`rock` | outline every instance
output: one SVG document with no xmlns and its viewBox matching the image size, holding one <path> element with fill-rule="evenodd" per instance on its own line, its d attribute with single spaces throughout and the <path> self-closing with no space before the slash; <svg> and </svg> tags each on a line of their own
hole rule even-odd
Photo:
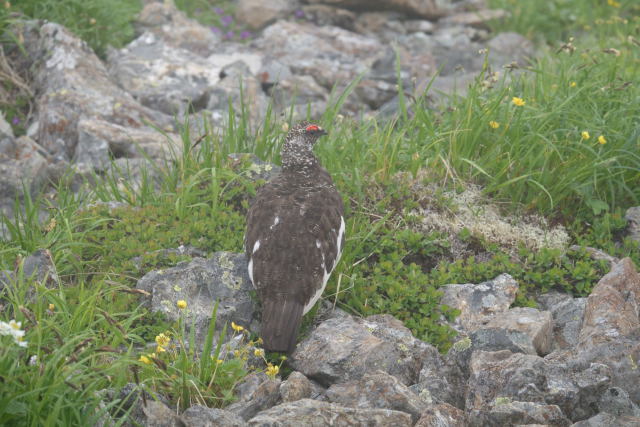
<svg viewBox="0 0 640 427">
<path fill-rule="evenodd" d="M 429 34 L 433 33 L 435 26 L 431 21 L 425 20 L 408 20 L 404 22 L 405 30 L 409 33 L 415 33 L 417 32 Z"/>
<path fill-rule="evenodd" d="M 49 170 L 50 159 L 45 157 L 46 153 L 41 147 L 28 137 L 23 136 L 13 140 L 6 139 L 7 144 L 3 147 L 3 153 L 0 157 L 0 175 L 2 179 L 0 183 L 0 209 L 10 217 L 12 216 L 15 199 L 23 197 L 25 188 L 32 196 L 47 186 L 50 177 Z"/>
<path fill-rule="evenodd" d="M 582 324 L 587 298 L 574 298 L 565 294 L 554 293 L 540 296 L 538 300 L 545 309 L 550 311 L 553 317 L 554 331 L 553 350 L 567 348 L 577 344 L 580 331 Z"/>
<path fill-rule="evenodd" d="M 166 260 L 173 256 L 188 256 L 192 258 L 199 257 L 205 257 L 206 253 L 199 249 L 190 245 L 181 245 L 177 248 L 161 249 L 144 254 L 147 255 L 155 255 L 159 259 Z M 131 259 L 135 266 L 139 269 L 143 266 L 144 256 L 138 256 Z"/>
<path fill-rule="evenodd" d="M 284 403 L 262 412 L 248 422 L 248 426 L 262 426 L 296 427 L 300 426 L 319 427 L 330 425 L 338 427 L 354 427 L 366 425 L 380 427 L 395 427 L 412 426 L 411 416 L 407 413 L 385 409 L 369 409 L 349 408 L 331 403 L 308 399 L 297 400 L 297 401 Z"/>
<path fill-rule="evenodd" d="M 348 317 L 330 318 L 311 331 L 307 338 L 300 343 L 290 359 L 291 367 L 324 386 L 356 379 L 373 370 L 381 370 L 395 376 L 405 385 L 415 384 L 425 359 L 438 353 L 435 348 L 414 338 L 408 329 L 404 328 L 399 321 L 388 315 L 365 320 Z"/>
<path fill-rule="evenodd" d="M 320 117 L 326 109 L 329 97 L 326 90 L 322 87 L 310 76 L 291 76 L 280 81 L 271 88 L 271 95 L 274 102 L 275 110 L 279 112 L 288 112 L 292 105 L 294 105 L 294 115 L 298 117 L 306 117 L 308 108 L 312 117 Z"/>
<path fill-rule="evenodd" d="M 441 303 L 453 308 L 460 310 L 460 315 L 454 320 L 454 327 L 459 330 L 469 331 L 477 329 L 498 313 L 505 312 L 514 301 L 518 287 L 517 283 L 509 274 L 503 274 L 492 280 L 478 284 L 452 284 L 442 287 L 443 295 L 441 299 Z"/>
<path fill-rule="evenodd" d="M 262 35 L 253 42 L 252 46 L 261 51 L 267 56 L 287 66 L 294 74 L 311 76 L 318 84 L 328 90 L 332 90 L 335 86 L 338 91 L 343 89 L 360 74 L 364 73 L 375 60 L 375 56 L 370 53 L 382 51 L 382 45 L 376 39 L 364 36 L 336 27 L 317 27 L 296 22 L 278 21 L 264 30 Z M 352 102 L 351 108 L 355 111 L 361 106 L 360 102 Z"/>
<path fill-rule="evenodd" d="M 625 390 L 617 387 L 612 387 L 605 391 L 600 398 L 600 400 L 597 405 L 600 412 L 605 412 L 613 415 L 620 416 L 626 415 L 636 417 L 640 417 L 640 408 L 634 402 L 630 400 L 629 395 Z"/>
<path fill-rule="evenodd" d="M 417 422 L 421 415 L 431 406 L 420 398 L 396 378 L 382 371 L 365 374 L 362 378 L 343 383 L 333 385 L 325 392 L 330 402 L 340 404 L 348 407 L 377 409 L 391 409 L 411 414 L 413 422 Z"/>
<path fill-rule="evenodd" d="M 60 282 L 55 264 L 50 250 L 46 249 L 39 249 L 22 260 L 22 270 L 25 278 L 30 278 L 50 289 L 55 288 Z"/>
<path fill-rule="evenodd" d="M 201 25 L 196 21 L 189 18 L 181 11 L 176 8 L 172 1 L 150 2 L 144 6 L 135 23 L 136 31 L 138 35 L 145 32 L 149 32 L 162 39 L 171 47 L 185 49 L 201 56 L 206 56 L 214 52 L 221 39 L 208 28 Z"/>
<path fill-rule="evenodd" d="M 310 0 L 309 3 L 321 3 L 333 5 L 344 8 L 356 10 L 363 10 L 367 11 L 374 10 L 391 10 L 407 14 L 412 17 L 420 17 L 433 20 L 440 18 L 448 13 L 448 9 L 445 7 L 446 3 L 433 0 Z"/>
<path fill-rule="evenodd" d="M 221 409 L 204 407 L 205 406 L 195 405 L 183 412 L 180 418 L 185 427 L 242 427 L 246 426 L 246 422 L 238 416 L 225 410 Z"/>
<path fill-rule="evenodd" d="M 585 247 L 578 245 L 573 245 L 569 247 L 569 251 L 579 251 L 583 250 L 587 252 L 591 259 L 597 260 L 603 260 L 608 262 L 610 266 L 612 266 L 620 261 L 620 259 L 612 256 L 599 249 L 590 247 Z"/>
<path fill-rule="evenodd" d="M 458 25 L 476 27 L 487 29 L 490 29 L 488 25 L 490 21 L 508 18 L 510 13 L 502 9 L 487 9 L 470 12 L 457 13 L 446 17 L 438 21 L 438 24 L 445 25 Z"/>
<path fill-rule="evenodd" d="M 235 11 L 235 16 L 238 21 L 253 30 L 258 30 L 273 22 L 279 18 L 291 13 L 295 7 L 295 3 L 289 0 L 273 0 L 266 2 L 259 0 L 238 0 Z"/>
<path fill-rule="evenodd" d="M 580 421 L 572 425 L 571 427 L 636 427 L 640 425 L 640 417 L 626 416 L 618 416 L 606 413 L 601 413 L 586 420 Z"/>
<path fill-rule="evenodd" d="M 141 103 L 150 108 L 164 112 L 165 114 L 183 116 L 191 104 L 193 109 L 197 111 L 205 107 L 207 102 L 209 89 L 218 82 L 221 68 L 215 66 L 208 60 L 186 50 L 172 47 L 152 33 L 146 32 L 122 49 L 110 53 L 108 60 L 110 73 L 118 84 L 125 89 Z"/>
<path fill-rule="evenodd" d="M 506 350 L 492 352 L 477 351 L 473 353 L 469 367 L 470 371 L 465 408 L 469 410 L 489 407 L 497 397 L 509 397 L 515 400 L 544 402 L 544 397 L 543 393 L 546 379 L 544 360 L 536 356 L 519 353 L 512 353 Z"/>
<path fill-rule="evenodd" d="M 280 379 L 275 379 L 267 378 L 265 374 L 261 372 L 252 374 L 245 378 L 241 384 L 237 386 L 235 392 L 239 397 L 240 400 L 228 406 L 226 410 L 240 417 L 245 421 L 253 417 L 260 411 L 273 407 L 279 399 L 280 395 L 279 391 L 281 383 Z"/>
<path fill-rule="evenodd" d="M 181 316 L 176 305 L 177 300 L 185 300 L 188 304 L 185 323 L 189 326 L 194 322 L 196 339 L 201 344 L 207 332 L 215 302 L 219 301 L 216 326 L 218 332 L 227 323 L 235 322 L 256 332 L 259 328 L 254 318 L 255 306 L 250 296 L 252 286 L 248 276 L 244 254 L 225 252 L 215 252 L 210 259 L 196 258 L 189 262 L 183 262 L 174 267 L 164 270 L 150 271 L 138 281 L 136 288 L 151 293 L 143 302 L 151 311 L 164 313 L 170 321 L 175 321 Z"/>
<path fill-rule="evenodd" d="M 626 258 L 613 267 L 611 271 L 600 280 L 587 299 L 582 328 L 580 332 L 578 346 L 582 348 L 594 346 L 601 343 L 613 341 L 622 336 L 630 336 L 640 330 L 640 276 L 637 272 L 630 258 Z"/>
<path fill-rule="evenodd" d="M 156 160 L 166 160 L 172 149 L 177 149 L 180 137 L 174 134 L 163 134 L 155 130 L 144 128 L 129 128 L 98 119 L 81 119 L 78 123 L 78 143 L 76 147 L 74 158 L 76 162 L 91 165 L 95 170 L 103 171 L 109 166 L 111 159 L 128 158 L 150 158 Z"/>
<path fill-rule="evenodd" d="M 5 120 L 4 113 L 0 111 L 0 148 L 4 147 L 7 144 L 11 144 L 14 138 L 13 130 L 10 124 Z M 2 149 L 0 152 L 5 152 Z"/>
<path fill-rule="evenodd" d="M 469 337 L 473 343 L 475 350 L 493 351 L 506 350 L 516 353 L 522 353 L 535 355 L 537 352 L 529 336 L 524 333 L 519 331 L 500 328 L 481 328 L 470 333 Z"/>
<path fill-rule="evenodd" d="M 490 53 L 489 60 L 494 69 L 498 69 L 507 64 L 515 63 L 520 67 L 525 67 L 528 63 L 528 59 L 534 55 L 534 48 L 533 43 L 522 35 L 512 32 L 504 32 L 496 35 L 487 43 L 487 47 Z"/>
<path fill-rule="evenodd" d="M 170 409 L 165 404 L 150 399 L 145 406 L 143 403 L 142 408 L 146 418 L 140 423 L 146 427 L 182 427 L 182 423 L 176 413 Z"/>
<path fill-rule="evenodd" d="M 220 111 L 228 115 L 229 103 L 233 106 L 235 112 L 238 114 L 243 111 L 243 108 L 247 109 L 248 118 L 251 123 L 260 123 L 265 116 L 268 108 L 268 100 L 262 89 L 262 85 L 258 79 L 252 75 L 249 67 L 245 63 L 244 67 L 239 67 L 237 63 L 226 65 L 235 65 L 234 72 L 229 72 L 229 68 L 225 68 L 220 72 L 221 79 L 215 86 L 210 89 L 206 106 L 208 110 Z"/>
<path fill-rule="evenodd" d="M 547 355 L 551 350 L 553 331 L 553 319 L 552 314 L 548 311 L 541 311 L 534 308 L 524 307 L 517 307 L 501 313 L 498 313 L 490 319 L 483 328 L 499 328 L 510 332 L 514 331 L 523 333 L 529 339 L 530 345 L 534 348 L 538 355 Z"/>
<path fill-rule="evenodd" d="M 463 411 L 453 406 L 446 403 L 442 403 L 431 407 L 425 411 L 414 427 L 466 427 L 465 415 Z"/>
<path fill-rule="evenodd" d="M 508 426 L 528 424 L 540 424 L 550 426 L 569 426 L 572 422 L 566 418 L 558 406 L 529 402 L 510 401 L 508 398 L 499 399 L 492 404 L 488 410 L 473 410 L 469 415 L 470 426 L 475 426 L 479 427 L 488 426 Z"/>
<path fill-rule="evenodd" d="M 142 106 L 129 95 L 111 82 L 106 69 L 87 44 L 76 37 L 63 27 L 54 23 L 45 23 L 41 25 L 36 21 L 29 21 L 24 26 L 13 28 L 16 37 L 24 40 L 23 46 L 28 54 L 23 56 L 31 61 L 15 65 L 19 69 L 29 69 L 33 77 L 33 91 L 38 94 L 36 101 L 38 108 L 38 123 L 37 142 L 55 157 L 68 160 L 74 155 L 78 139 L 78 123 L 84 117 L 99 119 L 129 128 L 142 128 L 147 123 L 155 124 L 161 128 L 169 127 L 173 121 L 170 117 Z"/>
<path fill-rule="evenodd" d="M 313 386 L 311 382 L 302 374 L 300 372 L 294 371 L 289 376 L 286 381 L 283 382 L 280 387 L 280 395 L 283 402 L 289 402 L 312 397 Z"/>
<path fill-rule="evenodd" d="M 322 4 L 304 5 L 301 10 L 306 20 L 318 26 L 334 26 L 343 28 L 350 31 L 355 31 L 354 23 L 358 16 L 353 12 L 345 9 Z"/>
<path fill-rule="evenodd" d="M 640 242 L 640 206 L 628 208 L 625 213 L 625 217 L 624 217 L 627 222 L 627 234 L 632 241 Z"/>
</svg>

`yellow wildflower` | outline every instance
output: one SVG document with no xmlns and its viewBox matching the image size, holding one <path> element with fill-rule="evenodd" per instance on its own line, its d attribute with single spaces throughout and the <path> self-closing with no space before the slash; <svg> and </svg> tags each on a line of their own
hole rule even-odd
<svg viewBox="0 0 640 427">
<path fill-rule="evenodd" d="M 242 332 L 244 329 L 245 328 L 241 326 L 236 324 L 232 320 L 231 325 L 232 329 L 237 332 Z"/>
<path fill-rule="evenodd" d="M 141 355 L 139 359 L 138 360 L 143 363 L 147 364 L 151 364 L 152 362 L 150 358 L 144 355 Z"/>
<path fill-rule="evenodd" d="M 266 373 L 268 377 L 274 378 L 279 372 L 279 366 L 275 365 L 273 365 L 269 363 L 267 367 Z"/>
<path fill-rule="evenodd" d="M 177 307 L 180 309 L 185 309 L 187 306 L 187 302 L 184 300 L 178 300 L 177 303 Z"/>
<path fill-rule="evenodd" d="M 602 135 L 601 134 L 598 138 L 598 143 L 602 144 L 603 145 L 607 143 L 607 142 L 606 138 Z"/>
<path fill-rule="evenodd" d="M 513 97 L 512 100 L 513 104 L 517 106 L 523 106 L 525 105 L 525 101 L 521 98 L 517 97 Z"/>
<path fill-rule="evenodd" d="M 607 0 L 608 5 L 613 7 L 616 8 L 620 8 L 621 4 L 621 3 L 615 0 Z"/>
<path fill-rule="evenodd" d="M 55 309 L 55 305 L 52 303 L 51 302 L 48 306 L 48 308 L 51 312 L 52 311 Z"/>
<path fill-rule="evenodd" d="M 156 351 L 158 353 L 166 352 L 165 348 L 161 346 L 157 346 Z"/>
<path fill-rule="evenodd" d="M 498 122 L 494 121 L 490 121 L 489 124 L 490 127 L 494 129 L 496 129 L 500 127 L 500 124 Z"/>
<path fill-rule="evenodd" d="M 260 345 L 263 344 L 263 340 L 260 336 L 256 341 L 256 343 Z"/>
<path fill-rule="evenodd" d="M 216 361 L 218 365 L 223 363 L 224 361 L 221 359 L 217 359 L 217 361 Z"/>
<path fill-rule="evenodd" d="M 572 88 L 577 86 L 577 83 L 574 81 L 573 80 L 570 84 L 570 88 L 571 86 Z"/>
<path fill-rule="evenodd" d="M 590 135 L 588 131 L 582 131 L 581 133 L 581 137 L 583 140 L 587 140 L 590 139 Z"/>
<path fill-rule="evenodd" d="M 170 338 L 166 335 L 163 332 L 155 337 L 155 342 L 161 347 L 165 347 L 169 344 L 170 340 Z"/>
<path fill-rule="evenodd" d="M 254 351 L 254 355 L 258 357 L 264 357 L 264 355 L 265 353 L 263 349 L 255 349 Z"/>
<path fill-rule="evenodd" d="M 97 21 L 96 20 L 95 18 L 91 18 L 90 21 L 89 21 L 91 25 L 95 25 Z"/>
</svg>

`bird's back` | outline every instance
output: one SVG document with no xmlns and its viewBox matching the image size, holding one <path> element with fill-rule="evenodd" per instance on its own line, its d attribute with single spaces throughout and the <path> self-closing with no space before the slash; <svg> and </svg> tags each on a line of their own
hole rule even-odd
<svg viewBox="0 0 640 427">
<path fill-rule="evenodd" d="M 285 171 L 260 188 L 248 213 L 245 246 L 248 262 L 249 274 L 263 306 L 263 337 L 267 350 L 290 351 L 294 345 L 302 314 L 307 312 L 317 300 L 322 292 L 329 276 L 338 261 L 344 240 L 344 225 L 342 200 L 327 172 L 319 166 L 314 173 L 303 175 Z"/>
</svg>

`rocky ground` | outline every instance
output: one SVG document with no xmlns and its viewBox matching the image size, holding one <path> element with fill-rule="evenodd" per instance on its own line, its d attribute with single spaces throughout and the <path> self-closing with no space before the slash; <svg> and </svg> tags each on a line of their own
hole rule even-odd
<svg viewBox="0 0 640 427">
<path fill-rule="evenodd" d="M 278 114 L 293 103 L 300 116 L 310 107 L 311 115 L 319 116 L 329 104 L 332 90 L 340 91 L 361 75 L 361 80 L 345 104 L 343 114 L 391 116 L 398 111 L 396 57 L 400 64 L 400 79 L 410 98 L 421 94 L 439 69 L 428 97 L 438 103 L 440 94 L 463 90 L 482 68 L 485 57 L 480 51 L 489 47 L 488 61 L 493 70 L 521 63 L 534 52 L 530 41 L 515 33 L 490 34 L 485 21 L 505 15 L 502 11 L 483 10 L 481 2 L 327 0 L 310 2 L 239 0 L 236 18 L 257 34 L 249 44 L 228 42 L 175 9 L 171 2 L 147 2 L 136 24 L 138 35 L 130 44 L 101 60 L 80 40 L 56 23 L 24 22 L 16 27 L 28 56 L 8 52 L 17 70 L 30 75 L 37 110 L 25 136 L 15 138 L 9 125 L 0 119 L 0 208 L 11 213 L 14 198 L 23 194 L 23 180 L 28 191 L 46 189 L 72 167 L 78 186 L 93 173 L 103 174 L 115 165 L 161 160 L 179 138 L 173 115 L 191 115 L 195 124 L 204 115 L 220 126 L 227 116 L 229 99 L 237 109 L 245 101 L 252 121 L 259 124 L 271 99 Z M 442 303 L 461 311 L 450 325 L 459 332 L 459 340 L 444 356 L 432 346 L 415 338 L 401 322 L 386 314 L 359 319 L 325 304 L 315 322 L 289 359 L 293 372 L 284 380 L 253 373 L 235 389 L 239 400 L 223 410 L 194 406 L 178 415 L 163 402 L 125 390 L 104 399 L 125 399 L 133 421 L 148 426 L 301 426 L 405 426 L 502 426 L 511 425 L 640 426 L 640 276 L 630 259 L 610 259 L 611 270 L 586 299 L 557 293 L 541 295 L 538 308 L 511 308 L 518 284 L 506 273 L 480 284 L 452 284 L 443 288 Z M 161 311 L 170 319 L 176 315 L 167 302 L 189 300 L 189 319 L 195 322 L 198 342 L 203 340 L 215 299 L 220 301 L 217 325 L 233 321 L 259 332 L 259 310 L 252 299 L 244 255 L 219 251 L 208 259 L 183 247 L 176 251 L 194 257 L 169 269 L 148 272 L 137 284 L 150 311 Z M 43 250 L 25 259 L 25 273 L 33 272 L 53 283 L 57 280 L 50 254 Z M 638 207 L 628 211 L 629 233 L 638 236 Z M 118 414 L 103 422 L 105 426 L 117 421 Z M 233 351 L 234 339 L 230 341 L 226 351 Z"/>
</svg>

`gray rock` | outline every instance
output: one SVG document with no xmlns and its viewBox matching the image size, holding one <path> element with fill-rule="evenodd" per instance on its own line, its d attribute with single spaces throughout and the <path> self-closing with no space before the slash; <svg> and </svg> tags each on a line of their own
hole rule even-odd
<svg viewBox="0 0 640 427">
<path fill-rule="evenodd" d="M 526 307 L 517 307 L 497 314 L 490 318 L 483 328 L 499 328 L 511 333 L 515 332 L 519 332 L 525 335 L 528 339 L 528 345 L 533 348 L 538 355 L 547 355 L 551 350 L 553 334 L 553 319 L 552 314 L 548 311 L 541 311 L 534 308 Z"/>
<path fill-rule="evenodd" d="M 288 0 L 273 0 L 266 2 L 259 0 L 238 0 L 235 10 L 235 16 L 238 21 L 253 30 L 258 30 L 273 22 L 279 18 L 286 16 L 292 12 L 296 5 L 294 1 Z"/>
<path fill-rule="evenodd" d="M 180 138 L 174 134 L 168 134 L 164 135 L 158 131 L 147 128 L 129 128 L 99 119 L 81 119 L 78 123 L 78 143 L 75 150 L 74 160 L 79 163 L 84 163 L 99 171 L 104 171 L 110 165 L 111 159 L 128 158 L 150 158 L 156 160 L 162 160 L 167 158 L 173 149 L 177 148 Z"/>
<path fill-rule="evenodd" d="M 286 381 L 283 382 L 280 387 L 280 395 L 283 402 L 289 402 L 312 397 L 313 386 L 310 380 L 299 372 L 295 371 L 290 374 Z"/>
<path fill-rule="evenodd" d="M 262 85 L 258 79 L 251 74 L 252 73 L 248 66 L 244 67 L 244 72 L 240 72 L 240 67 L 236 67 L 234 72 L 224 75 L 224 68 L 220 74 L 221 79 L 214 87 L 210 88 L 206 105 L 207 110 L 219 111 L 227 114 L 230 102 L 237 114 L 243 111 L 243 107 L 247 109 L 248 117 L 251 123 L 260 123 L 265 116 L 268 108 L 268 100 L 262 89 Z"/>
<path fill-rule="evenodd" d="M 537 353 L 536 349 L 533 345 L 530 337 L 526 334 L 519 331 L 500 328 L 481 328 L 470 333 L 469 337 L 473 343 L 475 350 L 491 351 L 508 350 L 515 353 L 522 353 L 536 355 Z"/>
<path fill-rule="evenodd" d="M 552 293 L 538 297 L 538 300 L 545 309 L 550 311 L 553 317 L 554 331 L 553 350 L 563 349 L 577 344 L 580 331 L 582 324 L 587 298 L 573 298 L 569 295 L 556 293 Z"/>
<path fill-rule="evenodd" d="M 605 391 L 602 395 L 597 405 L 600 412 L 604 412 L 618 416 L 628 415 L 629 416 L 640 417 L 640 408 L 634 402 L 630 400 L 629 395 L 625 390 L 617 387 L 612 387 Z"/>
<path fill-rule="evenodd" d="M 46 249 L 40 249 L 23 259 L 21 267 L 25 278 L 30 278 L 50 289 L 56 287 L 60 282 L 55 264 L 50 250 Z"/>
<path fill-rule="evenodd" d="M 413 422 L 417 422 L 421 415 L 430 407 L 429 403 L 421 399 L 409 388 L 403 384 L 396 378 L 382 371 L 365 374 L 362 378 L 344 383 L 336 384 L 327 389 L 326 394 L 330 402 L 340 404 L 347 407 L 377 409 L 391 409 L 411 414 Z"/>
<path fill-rule="evenodd" d="M 437 351 L 431 346 L 414 338 L 408 330 L 402 326 L 400 322 L 390 316 L 382 316 L 377 319 L 364 320 L 347 317 L 331 318 L 321 323 L 318 327 L 311 331 L 308 337 L 300 343 L 290 359 L 291 366 L 324 386 L 359 378 L 366 373 L 378 369 L 395 376 L 407 386 L 416 382 L 424 360 Z"/>
<path fill-rule="evenodd" d="M 173 121 L 170 117 L 142 106 L 128 94 L 111 82 L 106 69 L 87 44 L 76 37 L 63 27 L 54 23 L 43 23 L 32 21 L 15 30 L 16 37 L 23 38 L 28 61 L 16 66 L 20 69 L 29 69 L 33 76 L 33 91 L 38 94 L 36 101 L 39 110 L 37 142 L 55 157 L 68 160 L 74 155 L 78 139 L 78 122 L 84 117 L 100 119 L 129 128 L 142 128 L 147 123 L 154 123 L 161 128 L 170 127 Z"/>
<path fill-rule="evenodd" d="M 189 262 L 180 263 L 176 266 L 165 270 L 150 271 L 138 281 L 136 288 L 144 290 L 150 294 L 144 301 L 145 305 L 154 312 L 162 312 L 173 322 L 180 317 L 180 311 L 176 306 L 177 300 L 185 300 L 188 304 L 185 323 L 189 326 L 194 322 L 196 339 L 201 344 L 207 332 L 215 302 L 219 300 L 216 327 L 219 332 L 224 325 L 233 321 L 256 332 L 259 328 L 254 318 L 255 306 L 250 296 L 252 288 L 246 267 L 246 260 L 244 254 L 225 252 L 215 252 L 210 259 L 196 258 Z"/>
<path fill-rule="evenodd" d="M 267 378 L 264 373 L 254 373 L 245 378 L 237 387 L 235 391 L 240 400 L 228 406 L 226 410 L 240 417 L 245 421 L 253 417 L 260 411 L 273 407 L 280 397 L 279 391 L 281 383 L 280 379 L 275 379 Z"/>
<path fill-rule="evenodd" d="M 585 420 L 575 423 L 570 427 L 636 427 L 640 425 L 640 417 L 626 416 L 618 416 L 606 413 L 602 413 Z"/>
<path fill-rule="evenodd" d="M 466 418 L 463 411 L 453 406 L 446 403 L 442 403 L 431 407 L 425 411 L 414 427 L 467 427 Z"/>
<path fill-rule="evenodd" d="M 405 28 L 408 33 L 412 33 L 419 32 L 429 34 L 433 33 L 435 26 L 431 21 L 425 20 L 408 20 L 404 22 Z"/>
<path fill-rule="evenodd" d="M 430 19 L 437 19 L 447 14 L 449 10 L 447 7 L 447 3 L 434 0 L 340 0 L 310 0 L 309 3 L 322 3 L 355 10 L 363 10 L 367 11 L 374 10 L 392 10 L 406 14 L 412 17 L 420 17 Z"/>
<path fill-rule="evenodd" d="M 442 287 L 443 294 L 441 303 L 453 308 L 460 310 L 460 315 L 454 320 L 454 327 L 460 330 L 469 331 L 477 329 L 482 326 L 498 313 L 506 312 L 515 299 L 518 284 L 509 274 L 503 274 L 492 280 L 478 284 L 452 284 Z"/>
<path fill-rule="evenodd" d="M 47 186 L 50 175 L 49 165 L 50 160 L 42 148 L 28 137 L 23 136 L 10 141 L 3 147 L 4 151 L 0 157 L 0 193 L 0 208 L 2 212 L 10 216 L 12 215 L 15 199 L 21 199 L 25 196 L 24 189 L 31 195 L 36 194 Z"/>
<path fill-rule="evenodd" d="M 633 240 L 640 243 L 640 206 L 628 208 L 625 214 L 625 219 L 627 222 L 627 235 Z"/>
<path fill-rule="evenodd" d="M 528 59 L 534 56 L 534 47 L 532 42 L 522 35 L 512 32 L 504 32 L 496 35 L 488 42 L 487 46 L 490 53 L 489 60 L 494 69 L 498 69 L 505 65 L 510 64 L 515 62 L 519 67 L 525 67 L 528 63 Z"/>
<path fill-rule="evenodd" d="M 381 427 L 395 427 L 412 426 L 411 416 L 407 413 L 385 409 L 368 409 L 348 408 L 335 404 L 308 399 L 304 399 L 293 402 L 284 403 L 262 412 L 248 422 L 249 426 L 298 427 L 298 426 L 319 427 L 330 425 L 338 427 L 358 427 L 363 425 Z"/>
<path fill-rule="evenodd" d="M 310 5 L 306 5 L 301 8 L 305 20 L 319 26 L 327 26 L 327 25 L 340 27 L 353 32 L 355 29 L 354 23 L 357 18 L 357 14 L 351 11 L 342 8 L 321 4 L 312 4 Z"/>
<path fill-rule="evenodd" d="M 13 130 L 10 124 L 6 120 L 3 112 L 0 112 L 0 147 L 4 146 L 6 143 L 10 143 L 14 138 Z"/>
<path fill-rule="evenodd" d="M 469 425 L 474 427 L 495 426 L 508 426 L 528 424 L 541 424 L 549 426 L 570 426 L 571 420 L 567 419 L 558 406 L 531 402 L 510 401 L 507 397 L 502 399 L 498 398 L 487 410 L 473 410 L 469 415 Z"/>
<path fill-rule="evenodd" d="M 203 407 L 205 406 L 195 405 L 183 412 L 180 418 L 185 427 L 242 427 L 246 426 L 246 422 L 238 416 L 228 411 L 222 409 Z"/>
<path fill-rule="evenodd" d="M 460 25 L 476 27 L 485 29 L 489 29 L 488 22 L 495 20 L 509 18 L 510 13 L 502 9 L 486 9 L 484 10 L 480 10 L 469 12 L 461 12 L 446 17 L 438 21 L 438 24 L 443 25 Z"/>
<path fill-rule="evenodd" d="M 616 257 L 612 256 L 601 250 L 596 248 L 590 247 L 585 247 L 578 245 L 573 245 L 568 248 L 572 251 L 577 251 L 584 250 L 588 253 L 591 259 L 597 260 L 603 260 L 608 262 L 610 266 L 612 266 L 620 261 L 620 259 Z"/>
<path fill-rule="evenodd" d="M 141 423 L 144 427 L 182 427 L 182 424 L 177 414 L 160 401 L 149 400 L 146 405 L 142 404 L 142 409 L 145 416 Z"/>
<path fill-rule="evenodd" d="M 321 86 L 310 76 L 291 76 L 278 82 L 271 88 L 270 92 L 274 102 L 275 111 L 288 113 L 289 109 L 294 105 L 294 117 L 303 118 L 307 116 L 307 111 L 310 112 L 311 117 L 320 117 L 326 109 L 329 97 L 326 89 Z"/>
<path fill-rule="evenodd" d="M 220 42 L 220 37 L 216 35 L 208 28 L 201 25 L 196 21 L 189 18 L 170 1 L 162 2 L 148 2 L 139 14 L 135 23 L 136 30 L 138 35 L 145 32 L 149 32 L 162 39 L 172 47 L 185 49 L 201 56 L 207 56 L 215 51 Z"/>
</svg>

